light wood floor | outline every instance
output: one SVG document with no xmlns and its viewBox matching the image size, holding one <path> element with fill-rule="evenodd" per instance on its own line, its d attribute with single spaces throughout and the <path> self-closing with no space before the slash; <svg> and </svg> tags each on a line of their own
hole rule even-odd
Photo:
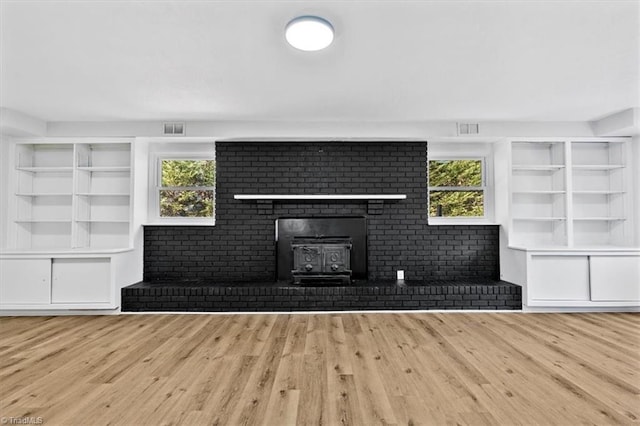
<svg viewBox="0 0 640 426">
<path fill-rule="evenodd" d="M 516 424 L 640 424 L 640 314 L 468 314 L 414 313 L 408 314 L 262 315 L 145 315 L 0 318 L 0 417 L 41 417 L 45 425 L 136 425 L 141 424 L 320 425 Z"/>
</svg>

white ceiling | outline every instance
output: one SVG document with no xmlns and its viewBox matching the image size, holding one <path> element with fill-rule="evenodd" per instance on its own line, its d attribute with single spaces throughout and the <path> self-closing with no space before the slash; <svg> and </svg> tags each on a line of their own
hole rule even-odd
<svg viewBox="0 0 640 426">
<path fill-rule="evenodd" d="M 186 120 L 389 121 L 428 120 L 577 121 L 592 120 L 624 109 L 640 106 L 639 68 L 640 2 L 636 1 L 336 1 L 17 1 L 1 0 L 1 106 L 23 112 L 47 121 Z M 285 44 L 283 29 L 292 17 L 314 13 L 331 21 L 337 33 L 333 46 L 322 52 L 300 52 Z"/>
</svg>

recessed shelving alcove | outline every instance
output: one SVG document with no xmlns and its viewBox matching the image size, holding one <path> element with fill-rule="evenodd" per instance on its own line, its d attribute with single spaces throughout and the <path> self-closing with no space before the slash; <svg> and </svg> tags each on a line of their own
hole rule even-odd
<svg viewBox="0 0 640 426">
<path fill-rule="evenodd" d="M 629 231 L 633 226 L 630 216 L 627 186 L 629 182 L 625 139 L 602 140 L 513 141 L 511 147 L 511 185 L 510 244 L 518 246 L 541 247 L 583 247 L 593 245 L 625 246 L 631 244 Z"/>
<path fill-rule="evenodd" d="M 15 144 L 15 171 L 13 177 L 14 196 L 10 201 L 9 215 L 11 224 L 8 250 L 37 250 L 102 249 L 130 247 L 131 187 L 131 143 L 122 141 L 86 142 L 72 141 L 24 140 Z"/>
</svg>

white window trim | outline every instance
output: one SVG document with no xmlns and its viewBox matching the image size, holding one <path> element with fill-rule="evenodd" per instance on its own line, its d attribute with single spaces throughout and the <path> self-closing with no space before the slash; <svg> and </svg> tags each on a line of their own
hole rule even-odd
<svg viewBox="0 0 640 426">
<path fill-rule="evenodd" d="M 481 161 L 482 179 L 482 186 L 471 186 L 437 187 L 428 186 L 427 191 L 427 212 L 429 225 L 468 225 L 495 224 L 494 217 L 494 195 L 493 172 L 493 164 L 491 156 L 469 155 L 447 155 L 441 154 L 428 157 L 427 170 L 429 166 L 428 161 L 457 160 L 472 160 Z M 430 205 L 430 192 L 439 190 L 450 191 L 483 191 L 484 197 L 484 216 L 437 217 L 431 217 L 429 213 Z"/>
<path fill-rule="evenodd" d="M 148 219 L 147 224 L 152 225 L 170 225 L 211 226 L 215 226 L 216 208 L 216 190 L 217 178 L 214 182 L 213 188 L 209 187 L 163 187 L 161 184 L 161 164 L 163 160 L 215 160 L 215 152 L 200 152 L 182 152 L 178 153 L 164 152 L 157 152 L 150 156 L 149 173 L 149 200 Z M 160 216 L 160 190 L 166 189 L 187 190 L 192 189 L 212 189 L 214 206 L 213 217 L 209 218 L 189 217 L 164 217 Z"/>
</svg>

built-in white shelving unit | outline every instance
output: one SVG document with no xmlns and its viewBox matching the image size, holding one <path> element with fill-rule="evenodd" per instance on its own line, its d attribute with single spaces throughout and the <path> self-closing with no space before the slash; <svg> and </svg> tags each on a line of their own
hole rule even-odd
<svg viewBox="0 0 640 426">
<path fill-rule="evenodd" d="M 18 250 L 50 250 L 126 248 L 130 246 L 131 195 L 131 142 L 113 141 L 69 142 L 45 140 L 18 141 L 15 145 L 15 172 L 13 182 L 13 195 L 9 210 L 11 236 L 7 249 Z"/>
<path fill-rule="evenodd" d="M 631 168 L 639 165 L 632 163 L 630 140 L 625 138 L 577 139 L 518 140 L 510 142 L 509 211 L 505 246 L 501 241 L 501 278 L 523 285 L 523 302 L 525 309 L 572 308 L 617 308 L 636 307 L 640 305 L 640 249 L 634 246 L 634 234 L 638 213 L 633 211 L 633 197 L 637 190 L 632 189 Z"/>
<path fill-rule="evenodd" d="M 543 245 L 563 245 L 567 243 L 566 190 L 566 168 L 564 143 L 560 141 L 553 141 L 542 143 L 524 141 L 512 143 L 512 221 L 511 226 L 512 234 L 516 244 L 527 242 Z"/>
<path fill-rule="evenodd" d="M 628 171 L 626 162 L 628 145 L 624 139 L 598 140 L 516 141 L 512 142 L 510 238 L 510 244 L 517 246 L 534 247 L 550 247 L 621 246 L 630 244 L 628 231 L 632 224 L 628 208 L 630 204 L 627 198 Z"/>
<path fill-rule="evenodd" d="M 130 139 L 106 139 L 83 138 L 70 140 L 59 138 L 17 139 L 12 142 L 3 166 L 9 169 L 7 214 L 2 218 L 7 220 L 7 232 L 0 255 L 0 311 L 83 310 L 113 310 L 119 306 L 119 287 L 133 283 L 140 276 L 136 264 L 141 262 L 141 251 L 133 247 L 132 228 L 132 144 Z"/>
<path fill-rule="evenodd" d="M 626 147 L 625 143 L 615 141 L 597 142 L 571 142 L 572 174 L 572 191 L 571 196 L 573 216 L 573 225 L 574 245 L 578 246 L 587 245 L 624 245 L 627 239 L 625 234 L 631 224 L 626 222 L 631 220 L 625 209 L 627 204 L 625 186 L 628 182 L 626 166 Z"/>
</svg>

